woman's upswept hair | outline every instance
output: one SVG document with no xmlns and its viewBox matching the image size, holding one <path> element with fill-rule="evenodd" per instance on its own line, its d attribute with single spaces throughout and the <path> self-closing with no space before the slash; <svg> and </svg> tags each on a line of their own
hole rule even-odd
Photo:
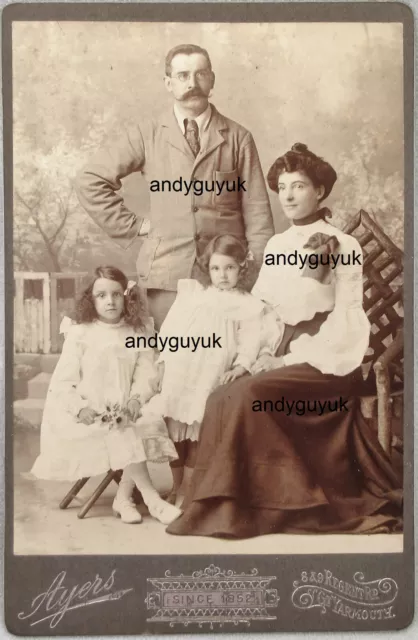
<svg viewBox="0 0 418 640">
<path fill-rule="evenodd" d="M 310 151 L 306 145 L 301 143 L 295 143 L 290 150 L 276 160 L 268 171 L 267 180 L 270 189 L 278 193 L 278 182 L 279 176 L 283 173 L 302 172 L 306 174 L 316 188 L 324 186 L 324 194 L 321 201 L 328 197 L 332 189 L 337 178 L 337 174 L 330 164 Z"/>
<path fill-rule="evenodd" d="M 246 247 L 243 243 L 237 236 L 230 234 L 223 234 L 215 237 L 210 241 L 204 250 L 198 261 L 201 269 L 207 278 L 206 284 L 210 284 L 209 265 L 212 255 L 216 253 L 230 257 L 236 261 L 240 268 L 239 279 L 238 278 L 237 288 L 245 289 L 246 279 L 248 268 L 248 255 Z"/>
<path fill-rule="evenodd" d="M 124 307 L 123 316 L 126 323 L 136 330 L 145 330 L 149 319 L 147 300 L 145 291 L 136 284 L 127 291 L 128 279 L 122 271 L 115 267 L 111 266 L 100 266 L 95 269 L 93 278 L 91 282 L 81 295 L 76 304 L 76 323 L 90 323 L 97 320 L 98 316 L 95 308 L 92 294 L 93 286 L 97 279 L 104 278 L 118 282 L 126 293 L 124 296 Z"/>
</svg>

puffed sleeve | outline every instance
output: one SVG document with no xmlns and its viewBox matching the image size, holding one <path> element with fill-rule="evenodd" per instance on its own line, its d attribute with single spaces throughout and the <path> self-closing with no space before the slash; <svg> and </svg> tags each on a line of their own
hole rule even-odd
<svg viewBox="0 0 418 640">
<path fill-rule="evenodd" d="M 284 323 L 272 306 L 266 306 L 262 318 L 260 342 L 260 348 L 258 356 L 265 355 L 269 355 L 274 356 L 279 346 L 284 334 Z"/>
<path fill-rule="evenodd" d="M 256 359 L 259 352 L 260 346 L 261 315 L 250 318 L 243 319 L 239 323 L 237 333 L 237 354 L 235 360 L 234 358 L 233 366 L 242 366 L 249 372 Z"/>
<path fill-rule="evenodd" d="M 68 412 L 75 417 L 79 415 L 80 410 L 88 406 L 88 401 L 78 393 L 77 387 L 82 378 L 81 361 L 83 353 L 83 335 L 84 329 L 82 325 L 69 326 L 66 336 L 60 358 L 52 375 L 47 398 L 48 401 L 58 405 L 62 409 Z"/>
<path fill-rule="evenodd" d="M 351 264 L 344 265 L 339 261 L 335 270 L 335 306 L 315 336 L 303 335 L 290 344 L 290 353 L 283 357 L 285 365 L 300 363 L 307 363 L 324 373 L 342 376 L 348 374 L 360 366 L 369 344 L 370 324 L 363 308 L 363 288 L 362 267 L 363 257 L 361 248 L 356 239 L 344 233 L 340 238 L 340 252 L 346 261 L 349 254 Z"/>
<path fill-rule="evenodd" d="M 204 291 L 204 287 L 197 281 L 193 279 L 180 279 L 177 285 L 177 295 L 175 300 L 161 326 L 159 336 L 162 341 L 168 340 L 173 336 L 180 336 L 184 335 L 190 309 L 195 306 L 197 298 Z M 160 353 L 159 362 L 163 362 L 168 349 L 167 348 Z"/>
<path fill-rule="evenodd" d="M 137 399 L 143 406 L 156 392 L 156 385 L 158 373 L 156 365 L 157 353 L 152 349 L 144 349 L 138 352 L 135 367 L 133 373 L 130 394 L 130 399 Z"/>
<path fill-rule="evenodd" d="M 259 353 L 262 323 L 265 305 L 251 294 L 244 294 L 239 299 L 240 303 L 239 308 L 235 312 L 237 351 L 236 357 L 233 362 L 233 366 L 242 366 L 249 372 Z"/>
</svg>

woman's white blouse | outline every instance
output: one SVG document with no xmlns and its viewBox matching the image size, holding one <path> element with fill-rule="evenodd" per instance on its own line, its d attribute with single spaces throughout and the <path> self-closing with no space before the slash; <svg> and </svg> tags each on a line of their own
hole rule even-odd
<svg viewBox="0 0 418 640">
<path fill-rule="evenodd" d="M 370 324 L 363 308 L 363 289 L 362 264 L 352 264 L 352 257 L 360 254 L 362 263 L 363 255 L 358 240 L 322 220 L 307 225 L 299 226 L 294 225 L 283 233 L 272 236 L 265 249 L 263 264 L 257 281 L 252 291 L 253 295 L 273 306 L 277 314 L 286 324 L 295 325 L 300 322 L 312 319 L 316 313 L 330 311 L 316 336 L 302 335 L 290 344 L 290 353 L 284 356 L 285 365 L 308 363 L 322 372 L 341 376 L 350 373 L 361 364 L 369 344 Z M 302 276 L 304 271 L 299 261 L 295 266 L 289 265 L 283 266 L 283 255 L 280 258 L 280 265 L 265 265 L 266 254 L 282 254 L 287 257 L 295 252 L 304 256 L 308 250 L 302 247 L 315 232 L 336 236 L 340 244 L 338 252 L 343 255 L 345 262 L 350 255 L 350 264 L 344 265 L 339 262 L 331 272 L 332 278 L 330 284 L 322 284 L 313 278 Z"/>
</svg>

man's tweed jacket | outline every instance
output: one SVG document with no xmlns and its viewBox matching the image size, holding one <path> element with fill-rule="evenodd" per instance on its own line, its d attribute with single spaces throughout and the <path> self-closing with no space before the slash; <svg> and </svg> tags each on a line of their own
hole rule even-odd
<svg viewBox="0 0 418 640">
<path fill-rule="evenodd" d="M 271 210 L 257 151 L 252 136 L 245 128 L 222 115 L 211 104 L 212 112 L 205 146 L 195 158 L 181 131 L 172 109 L 162 117 L 125 130 L 114 143 L 99 152 L 76 177 L 76 189 L 81 205 L 99 226 L 122 247 L 126 248 L 137 238 L 143 219 L 128 210 L 118 192 L 123 178 L 134 172 L 141 172 L 149 183 L 154 180 L 160 181 L 160 192 L 150 190 L 150 231 L 147 237 L 141 238 L 136 266 L 139 277 L 145 287 L 176 291 L 178 279 L 190 277 L 195 260 L 211 238 L 218 234 L 231 233 L 246 241 L 255 258 L 257 268 L 261 265 L 265 245 L 274 232 Z M 212 181 L 225 182 L 221 193 L 203 191 L 202 195 L 195 195 L 193 187 L 186 196 L 185 181 L 196 180 L 208 181 L 209 189 Z M 166 180 L 172 183 L 181 177 L 183 181 L 183 192 L 168 191 L 168 183 L 161 191 L 161 181 Z M 231 190 L 235 180 L 235 191 L 226 191 L 226 181 Z M 244 187 L 237 192 L 239 178 Z"/>
</svg>

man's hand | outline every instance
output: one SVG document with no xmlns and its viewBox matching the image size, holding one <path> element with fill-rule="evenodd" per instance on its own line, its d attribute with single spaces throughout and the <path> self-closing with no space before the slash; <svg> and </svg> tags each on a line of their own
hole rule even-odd
<svg viewBox="0 0 418 640">
<path fill-rule="evenodd" d="M 130 399 L 127 403 L 127 409 L 129 414 L 132 419 L 132 420 L 136 421 L 141 415 L 141 403 L 136 399 Z"/>
<path fill-rule="evenodd" d="M 282 357 L 276 357 L 266 354 L 259 357 L 255 363 L 252 369 L 252 373 L 256 374 L 273 370 L 278 369 L 285 366 L 285 364 Z"/>
<path fill-rule="evenodd" d="M 78 412 L 78 417 L 79 421 L 87 425 L 90 425 L 94 422 L 95 418 L 98 414 L 92 409 L 88 407 L 81 409 L 79 413 Z"/>
<path fill-rule="evenodd" d="M 235 380 L 239 377 L 243 376 L 247 371 L 245 368 L 240 365 L 239 365 L 228 371 L 224 373 L 220 380 L 221 385 L 222 384 L 226 384 Z"/>
</svg>

